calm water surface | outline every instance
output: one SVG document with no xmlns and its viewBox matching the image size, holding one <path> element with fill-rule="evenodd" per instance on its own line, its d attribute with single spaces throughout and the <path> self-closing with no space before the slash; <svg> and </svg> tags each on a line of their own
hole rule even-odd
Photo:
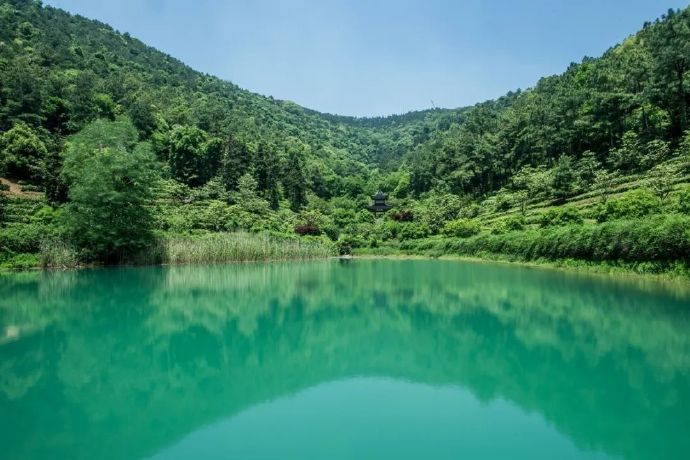
<svg viewBox="0 0 690 460">
<path fill-rule="evenodd" d="M 494 265 L 444 261 L 356 260 L 190 267 L 110 269 L 73 272 L 20 274 L 0 277 L 0 458 L 5 459 L 441 459 L 473 458 L 548 459 L 612 458 L 635 459 L 687 459 L 690 451 L 690 294 L 682 287 Z"/>
</svg>

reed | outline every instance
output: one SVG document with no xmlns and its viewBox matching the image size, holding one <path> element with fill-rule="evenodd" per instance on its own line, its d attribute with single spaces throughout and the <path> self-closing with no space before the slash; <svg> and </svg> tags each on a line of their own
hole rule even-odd
<svg viewBox="0 0 690 460">
<path fill-rule="evenodd" d="M 64 269 L 71 268 L 77 268 L 80 264 L 80 257 L 79 253 L 73 246 L 66 242 L 58 239 L 51 238 L 42 241 L 40 245 L 40 264 L 42 268 L 60 268 Z"/>
<path fill-rule="evenodd" d="M 255 261 L 326 258 L 335 254 L 332 246 L 320 241 L 311 240 L 307 241 L 284 238 L 261 234 L 237 233 L 216 233 L 206 235 L 190 237 L 168 237 L 159 239 L 149 248 L 135 258 L 134 262 L 138 264 L 167 264 L 171 265 L 186 264 L 221 263 L 239 261 Z"/>
</svg>

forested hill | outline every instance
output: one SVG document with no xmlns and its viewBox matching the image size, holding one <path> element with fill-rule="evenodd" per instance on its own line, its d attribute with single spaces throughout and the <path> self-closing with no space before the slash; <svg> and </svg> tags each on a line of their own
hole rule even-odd
<svg viewBox="0 0 690 460">
<path fill-rule="evenodd" d="M 563 75 L 541 79 L 533 90 L 514 93 L 470 109 L 421 111 L 392 117 L 358 118 L 322 114 L 291 103 L 255 94 L 212 76 L 197 72 L 179 61 L 103 24 L 28 0 L 3 1 L 0 5 L 0 127 L 5 132 L 21 121 L 33 128 L 49 150 L 60 150 L 60 141 L 96 118 L 128 114 L 145 139 L 176 130 L 222 145 L 231 139 L 253 154 L 262 149 L 271 151 L 267 161 L 277 161 L 292 149 L 305 158 L 308 177 L 316 179 L 311 188 L 319 194 L 330 196 L 355 191 L 338 181 L 344 176 L 358 176 L 366 183 L 375 166 L 387 171 L 397 169 L 405 160 L 414 192 L 422 193 L 441 186 L 455 193 L 480 195 L 498 189 L 522 166 L 549 166 L 564 154 L 576 160 L 591 151 L 604 165 L 626 169 L 652 167 L 664 154 L 664 141 L 673 148 L 687 127 L 687 71 L 690 66 L 689 12 L 672 12 L 597 59 L 586 58 L 581 64 L 573 64 Z M 377 178 L 379 184 L 366 184 L 369 188 L 388 185 L 396 181 Z M 203 164 L 208 171 L 195 174 L 209 178 L 217 167 Z M 248 158 L 246 168 L 261 159 Z"/>
<path fill-rule="evenodd" d="M 0 193 L 0 259 L 38 253 L 46 234 L 81 251 L 84 260 L 120 258 L 149 244 L 155 236 L 238 230 L 277 233 L 284 236 L 319 235 L 347 248 L 384 242 L 402 246 L 408 240 L 446 236 L 467 237 L 478 233 L 520 231 L 559 224 L 601 223 L 613 219 L 640 218 L 654 213 L 673 214 L 690 212 L 687 193 L 680 190 L 690 177 L 689 105 L 690 101 L 690 9 L 670 11 L 598 58 L 586 58 L 558 75 L 540 79 L 532 89 L 518 90 L 468 108 L 425 110 L 387 117 L 357 118 L 322 113 L 241 89 L 233 84 L 199 72 L 110 26 L 28 0 L 0 0 Z M 386 226 L 376 225 L 363 207 L 378 188 L 388 193 L 398 211 L 389 215 Z M 629 204 L 624 192 L 641 192 Z M 499 243 L 491 252 L 506 251 Z M 568 203 L 569 209 L 551 209 Z"/>
<path fill-rule="evenodd" d="M 424 138 L 424 133 L 435 127 L 439 119 L 453 120 L 453 111 L 438 111 L 391 118 L 384 123 L 364 121 L 347 117 L 325 116 L 292 103 L 258 95 L 216 78 L 193 70 L 179 61 L 144 44 L 126 33 L 120 34 L 105 24 L 69 14 L 33 1 L 16 0 L 0 2 L 0 129 L 7 130 L 20 121 L 44 132 L 40 136 L 46 140 L 49 133 L 64 136 L 77 132 L 87 123 L 98 117 L 113 117 L 123 113 L 129 116 L 145 138 L 178 126 L 197 128 L 204 131 L 203 136 L 226 142 L 229 136 L 256 152 L 259 143 L 265 143 L 269 149 L 281 153 L 291 148 L 303 152 L 310 159 L 309 167 L 326 175 L 339 176 L 365 173 L 381 159 L 391 156 L 399 157 Z M 379 126 L 387 130 L 379 134 Z"/>
</svg>

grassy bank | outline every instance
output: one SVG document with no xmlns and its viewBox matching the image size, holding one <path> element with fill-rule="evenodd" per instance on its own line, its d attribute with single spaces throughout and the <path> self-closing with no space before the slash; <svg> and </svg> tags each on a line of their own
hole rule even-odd
<svg viewBox="0 0 690 460">
<path fill-rule="evenodd" d="M 648 218 L 609 222 L 602 224 L 580 224 L 495 234 L 486 233 L 466 238 L 435 237 L 403 241 L 374 248 L 359 248 L 354 251 L 356 255 L 393 256 L 398 255 L 420 255 L 432 257 L 454 256 L 582 269 L 610 273 L 630 272 L 648 274 L 661 274 L 671 277 L 690 278 L 690 217 L 677 215 L 662 215 Z"/>
<path fill-rule="evenodd" d="M 254 261 L 285 260 L 293 259 L 298 260 L 324 258 L 334 255 L 334 246 L 318 238 L 310 239 L 284 238 L 268 235 L 239 232 L 237 233 L 218 233 L 188 236 L 166 236 L 157 238 L 152 245 L 134 256 L 123 258 L 123 263 L 131 265 L 156 265 L 201 264 Z M 22 253 L 6 254 L 0 262 L 0 270 L 17 270 L 37 268 L 55 268 L 60 269 L 81 267 L 94 265 L 77 250 L 64 241 L 52 238 L 41 241 L 39 253 Z"/>
</svg>

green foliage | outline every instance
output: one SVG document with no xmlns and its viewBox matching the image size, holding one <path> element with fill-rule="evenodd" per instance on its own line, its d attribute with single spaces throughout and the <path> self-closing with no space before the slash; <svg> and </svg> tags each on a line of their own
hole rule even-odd
<svg viewBox="0 0 690 460">
<path fill-rule="evenodd" d="M 574 224 L 582 224 L 584 220 L 580 212 L 577 208 L 570 206 L 566 206 L 564 207 L 551 209 L 544 213 L 540 217 L 540 226 L 545 227 L 560 226 Z"/>
<path fill-rule="evenodd" d="M 421 247 L 430 248 L 441 254 L 455 254 L 475 256 L 486 254 L 500 254 L 522 260 L 548 259 L 552 260 L 573 259 L 595 261 L 615 261 L 638 262 L 651 261 L 669 263 L 686 260 L 690 255 L 690 217 L 674 215 L 661 215 L 643 219 L 624 220 L 595 225 L 569 225 L 544 229 L 502 234 L 483 234 L 471 238 L 433 241 L 408 242 L 401 246 L 403 250 L 418 251 Z"/>
<path fill-rule="evenodd" d="M 366 245 L 363 239 L 353 235 L 345 234 L 341 234 L 339 238 L 336 243 L 336 249 L 339 255 L 350 255 L 355 248 L 362 247 Z"/>
<path fill-rule="evenodd" d="M 5 220 L 6 209 L 8 200 L 4 192 L 0 187 L 0 229 L 3 225 Z M 0 185 L 4 185 L 5 184 L 0 184 Z"/>
<path fill-rule="evenodd" d="M 449 237 L 453 237 L 466 238 L 480 233 L 481 227 L 476 221 L 469 219 L 458 219 L 446 223 L 442 230 L 442 234 Z"/>
<path fill-rule="evenodd" d="M 690 214 L 690 186 L 686 186 L 681 189 L 678 193 L 676 197 L 676 210 L 681 213 L 686 214 Z"/>
<path fill-rule="evenodd" d="M 428 236 L 432 233 L 430 229 L 426 223 L 412 222 L 410 223 L 405 223 L 400 225 L 397 233 L 400 240 L 407 240 L 424 238 Z"/>
<path fill-rule="evenodd" d="M 192 187 L 203 185 L 213 176 L 218 168 L 220 146 L 217 141 L 210 139 L 204 131 L 192 126 L 176 126 L 165 134 L 160 134 L 155 137 L 154 147 L 158 157 L 166 161 L 170 168 L 171 175 L 176 179 Z"/>
<path fill-rule="evenodd" d="M 514 231 L 519 231 L 524 230 L 527 224 L 525 217 L 521 215 L 519 216 L 511 216 L 505 219 L 500 220 L 495 222 L 491 227 L 491 234 L 502 234 Z"/>
<path fill-rule="evenodd" d="M 552 182 L 551 184 L 555 197 L 562 200 L 570 196 L 574 192 L 576 183 L 576 172 L 574 168 L 572 158 L 566 155 L 564 155 L 559 158 L 553 171 Z"/>
<path fill-rule="evenodd" d="M 421 201 L 420 206 L 414 211 L 415 219 L 424 224 L 433 235 L 439 233 L 446 223 L 452 220 L 459 218 L 464 208 L 464 202 L 456 195 L 445 193 L 432 193 L 427 196 Z"/>
<path fill-rule="evenodd" d="M 613 168 L 624 171 L 633 171 L 639 169 L 642 163 L 643 151 L 643 147 L 637 133 L 633 131 L 627 131 L 622 138 L 621 145 L 614 149 L 610 153 L 610 157 Z"/>
<path fill-rule="evenodd" d="M 293 150 L 289 154 L 284 177 L 283 182 L 285 189 L 285 194 L 290 203 L 290 208 L 296 212 L 300 210 L 307 204 L 306 191 L 307 184 L 304 174 L 304 169 L 303 162 L 299 153 Z"/>
<path fill-rule="evenodd" d="M 616 175 L 608 172 L 604 170 L 597 170 L 594 175 L 593 187 L 598 193 L 600 197 L 602 204 L 607 202 L 612 191 L 613 185 Z"/>
<path fill-rule="evenodd" d="M 70 202 L 67 208 L 66 220 L 71 236 L 78 246 L 84 249 L 92 259 L 110 261 L 121 261 L 128 255 L 143 248 L 152 241 L 152 221 L 146 204 L 151 195 L 151 184 L 154 179 L 154 157 L 148 144 L 137 144 L 138 136 L 136 129 L 129 120 L 121 119 L 114 122 L 101 120 L 91 123 L 79 134 L 71 138 L 65 153 L 63 175 L 69 187 Z"/>
<path fill-rule="evenodd" d="M 678 178 L 678 171 L 676 166 L 667 163 L 663 163 L 654 168 L 651 172 L 650 185 L 651 189 L 662 202 L 664 202 L 668 196 L 673 190 L 675 182 Z"/>
<path fill-rule="evenodd" d="M 659 212 L 660 203 L 658 198 L 648 190 L 644 189 L 639 189 L 627 193 L 621 198 L 615 200 L 611 200 L 601 204 L 595 212 L 597 221 L 602 222 L 619 219 L 640 218 L 654 213 Z"/>
<path fill-rule="evenodd" d="M 13 128 L 0 135 L 0 173 L 4 171 L 11 177 L 19 179 L 24 179 L 37 180 L 42 178 L 43 163 L 48 154 L 46 146 L 37 135 L 29 126 L 22 122 L 18 122 Z"/>
</svg>

